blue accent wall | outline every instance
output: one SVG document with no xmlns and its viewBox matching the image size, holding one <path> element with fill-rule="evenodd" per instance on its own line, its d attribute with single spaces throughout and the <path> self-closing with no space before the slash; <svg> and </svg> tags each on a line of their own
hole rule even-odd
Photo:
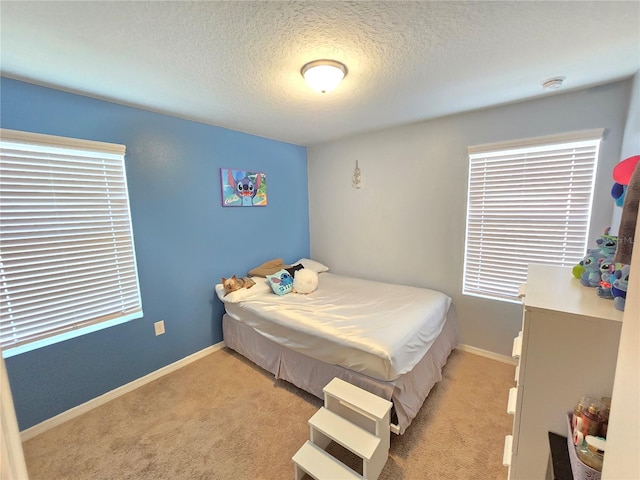
<svg viewBox="0 0 640 480">
<path fill-rule="evenodd" d="M 144 317 L 116 326 L 6 359 L 19 426 L 23 430 L 222 340 L 221 321 L 223 306 L 214 294 L 214 286 L 222 276 L 243 275 L 251 268 L 271 258 L 282 258 L 288 263 L 309 255 L 307 148 L 13 80 L 1 78 L 0 126 L 4 128 L 127 145 L 126 167 Z M 220 167 L 265 172 L 267 177 L 268 207 L 221 207 Z M 166 334 L 155 337 L 153 322 L 165 320 Z"/>
</svg>

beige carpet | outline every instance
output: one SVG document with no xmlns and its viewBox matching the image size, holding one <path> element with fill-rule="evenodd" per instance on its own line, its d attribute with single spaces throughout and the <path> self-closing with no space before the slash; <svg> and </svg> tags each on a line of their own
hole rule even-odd
<svg viewBox="0 0 640 480">
<path fill-rule="evenodd" d="M 282 381 L 274 381 L 273 377 L 231 350 L 223 349 L 25 442 L 24 451 L 31 480 L 88 479 L 252 479 L 278 480 L 293 478 L 292 456 L 309 436 L 307 421 L 321 404 L 320 400 Z M 390 457 L 380 477 L 385 480 L 472 479 L 505 479 L 508 470 L 501 465 L 504 437 L 512 428 L 512 417 L 506 414 L 507 391 L 513 384 L 514 366 L 455 350 L 443 372 L 444 379 L 435 386 L 415 420 L 403 436 L 392 435 Z M 353 459 L 333 446 L 331 451 L 353 465 Z"/>
</svg>

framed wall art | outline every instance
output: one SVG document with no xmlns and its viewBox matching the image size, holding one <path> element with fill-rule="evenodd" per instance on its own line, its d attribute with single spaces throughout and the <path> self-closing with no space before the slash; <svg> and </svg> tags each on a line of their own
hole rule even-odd
<svg viewBox="0 0 640 480">
<path fill-rule="evenodd" d="M 267 185 L 265 173 L 221 168 L 220 172 L 222 199 L 222 207 L 240 207 L 267 206 Z"/>
</svg>

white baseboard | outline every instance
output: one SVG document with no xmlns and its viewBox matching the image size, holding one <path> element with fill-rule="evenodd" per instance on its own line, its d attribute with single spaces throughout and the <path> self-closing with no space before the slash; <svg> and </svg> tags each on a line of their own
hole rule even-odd
<svg viewBox="0 0 640 480">
<path fill-rule="evenodd" d="M 61 413 L 53 417 L 20 432 L 22 442 L 26 441 L 44 432 L 69 420 L 85 413 L 118 397 L 134 390 L 165 375 L 181 368 L 208 355 L 225 347 L 225 342 L 220 342 L 195 353 L 126 384 Z"/>
<path fill-rule="evenodd" d="M 495 360 L 512 365 L 517 365 L 518 361 L 512 357 L 500 354 L 468 345 L 463 344 L 459 344 L 456 349 L 463 351 L 481 356 Z"/>
</svg>

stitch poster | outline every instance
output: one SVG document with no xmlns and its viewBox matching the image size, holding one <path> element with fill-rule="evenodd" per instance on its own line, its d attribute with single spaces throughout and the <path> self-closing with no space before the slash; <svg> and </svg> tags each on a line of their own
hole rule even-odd
<svg viewBox="0 0 640 480">
<path fill-rule="evenodd" d="M 222 199 L 222 207 L 228 207 L 233 206 L 237 207 L 242 206 L 267 206 L 266 179 L 266 174 L 261 172 L 253 172 L 220 168 Z"/>
</svg>

